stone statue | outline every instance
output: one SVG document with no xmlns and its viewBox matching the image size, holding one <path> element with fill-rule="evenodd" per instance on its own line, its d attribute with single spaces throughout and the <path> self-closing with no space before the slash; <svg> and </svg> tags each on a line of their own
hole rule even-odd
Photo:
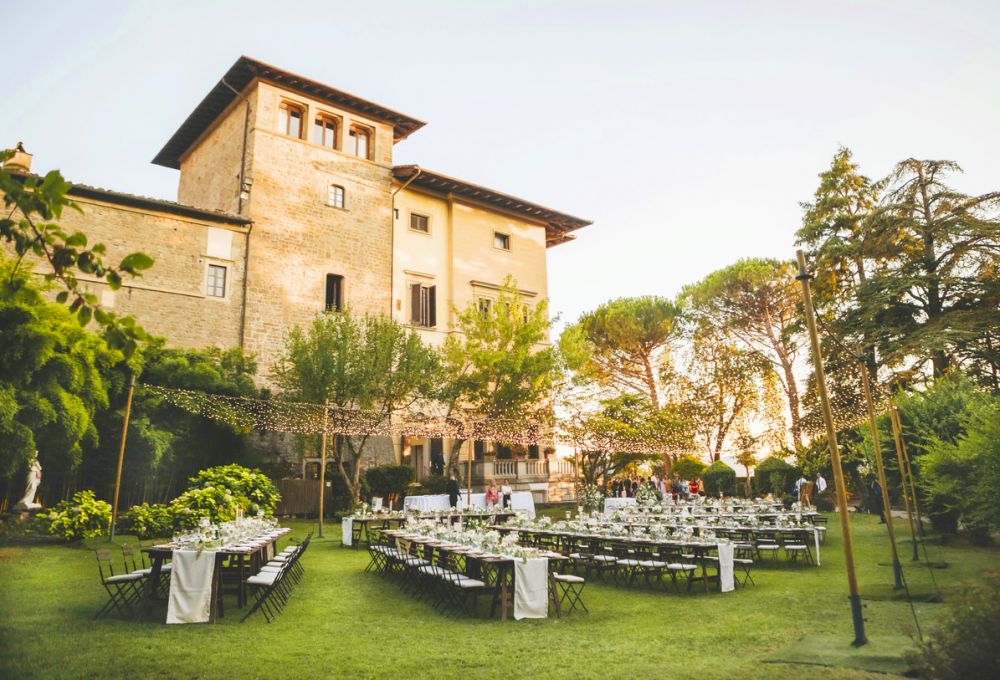
<svg viewBox="0 0 1000 680">
<path fill-rule="evenodd" d="M 36 493 L 42 477 L 41 473 L 42 469 L 37 456 L 37 451 L 34 457 L 26 479 L 27 484 L 23 498 L 14 506 L 14 510 L 36 510 L 41 508 L 41 505 L 35 502 Z"/>
</svg>

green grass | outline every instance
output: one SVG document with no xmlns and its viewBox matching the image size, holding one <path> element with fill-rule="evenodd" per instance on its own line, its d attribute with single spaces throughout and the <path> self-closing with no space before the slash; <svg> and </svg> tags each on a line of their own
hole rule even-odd
<svg viewBox="0 0 1000 680">
<path fill-rule="evenodd" d="M 820 568 L 767 566 L 755 569 L 756 586 L 730 593 L 680 595 L 589 584 L 584 596 L 592 614 L 536 621 L 447 618 L 401 592 L 387 579 L 362 573 L 368 554 L 339 547 L 339 526 L 331 524 L 327 539 L 315 540 L 304 560 L 306 575 L 282 616 L 269 626 L 260 615 L 241 625 L 234 607 L 220 624 L 180 626 L 107 619 L 94 622 L 89 618 L 104 601 L 91 548 L 101 543 L 0 548 L 0 677 L 36 678 L 115 677 L 188 678 L 340 677 L 379 678 L 532 676 L 581 679 L 618 677 L 767 678 L 782 677 L 871 678 L 869 671 L 841 666 L 802 666 L 773 662 L 773 658 L 803 660 L 787 650 L 799 643 L 800 653 L 819 638 L 832 663 L 849 652 L 852 631 L 838 524 L 833 518 Z M 853 526 L 862 592 L 884 593 L 893 576 L 887 562 L 885 530 L 868 516 L 856 518 Z M 928 547 L 932 561 L 947 561 L 950 567 L 933 572 L 945 596 L 999 563 L 1000 550 L 953 545 Z M 867 602 L 868 636 L 878 644 L 878 655 L 900 656 L 913 628 L 909 604 L 883 598 Z M 919 593 L 933 590 L 927 570 L 906 564 L 908 581 Z M 916 610 L 925 629 L 942 613 L 942 604 L 916 603 Z M 299 536 L 309 529 L 307 524 L 292 524 Z"/>
</svg>

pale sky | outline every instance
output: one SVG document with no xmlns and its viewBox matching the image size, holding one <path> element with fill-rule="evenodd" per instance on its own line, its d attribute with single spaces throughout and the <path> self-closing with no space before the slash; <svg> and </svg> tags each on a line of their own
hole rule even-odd
<svg viewBox="0 0 1000 680">
<path fill-rule="evenodd" d="M 954 185 L 971 193 L 1000 188 L 1000 39 L 1000 1 L 814 2 L 593 2 L 381 1 L 373 2 L 46 2 L 0 1 L 5 70 L 0 111 L 0 146 L 22 141 L 35 156 L 34 171 L 60 168 L 69 180 L 174 200 L 179 173 L 148 162 L 241 53 L 426 120 L 429 125 L 395 147 L 395 162 L 416 164 L 594 220 L 575 241 L 548 251 L 552 309 L 570 321 L 609 298 L 646 294 L 674 295 L 683 286 L 743 256 L 792 257 L 801 201 L 809 200 L 837 145 L 850 146 L 865 173 L 879 178 L 905 157 L 956 159 L 967 173 Z"/>
</svg>

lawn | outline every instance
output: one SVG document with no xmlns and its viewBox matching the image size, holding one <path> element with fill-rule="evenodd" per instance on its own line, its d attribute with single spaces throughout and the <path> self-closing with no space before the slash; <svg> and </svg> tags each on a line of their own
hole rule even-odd
<svg viewBox="0 0 1000 680">
<path fill-rule="evenodd" d="M 584 679 L 617 677 L 768 678 L 782 677 L 871 678 L 871 673 L 850 668 L 769 663 L 764 660 L 802 638 L 830 635 L 839 651 L 848 651 L 852 633 L 838 524 L 832 516 L 821 567 L 762 566 L 753 572 L 757 585 L 728 594 L 676 595 L 588 583 L 584 598 L 592 614 L 523 622 L 444 617 L 399 591 L 388 579 L 363 573 L 367 552 L 340 547 L 338 526 L 331 526 L 326 539 L 316 540 L 303 560 L 307 572 L 284 613 L 269 626 L 260 615 L 241 625 L 235 609 L 218 625 L 169 626 L 108 618 L 95 622 L 90 617 L 104 601 L 92 550 L 101 540 L 73 546 L 0 547 L 0 677 L 35 678 L 117 677 L 184 678 L 258 677 L 439 678 L 517 676 Z M 868 635 L 881 648 L 897 649 L 914 630 L 909 604 L 891 599 L 891 570 L 884 565 L 888 556 L 884 529 L 871 516 L 856 517 L 854 531 L 862 593 L 880 597 L 867 602 Z M 950 565 L 933 573 L 946 597 L 1000 562 L 997 548 L 972 548 L 959 544 L 929 547 L 931 559 Z M 932 589 L 928 570 L 910 566 L 906 574 L 914 591 L 925 593 Z M 925 631 L 942 612 L 942 604 L 918 603 L 915 608 Z M 310 526 L 292 523 L 300 537 Z"/>
</svg>

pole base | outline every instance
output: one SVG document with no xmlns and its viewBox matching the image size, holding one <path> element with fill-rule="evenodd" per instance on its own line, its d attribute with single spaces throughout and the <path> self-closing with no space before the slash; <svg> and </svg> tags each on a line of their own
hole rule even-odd
<svg viewBox="0 0 1000 680">
<path fill-rule="evenodd" d="M 893 563 L 894 581 L 894 589 L 899 590 L 903 588 L 902 574 L 902 570 L 901 565 L 898 559 L 894 559 Z"/>
<path fill-rule="evenodd" d="M 857 647 L 862 646 L 868 643 L 865 632 L 861 599 L 859 595 L 851 595 L 850 597 L 855 638 L 851 645 Z"/>
</svg>

